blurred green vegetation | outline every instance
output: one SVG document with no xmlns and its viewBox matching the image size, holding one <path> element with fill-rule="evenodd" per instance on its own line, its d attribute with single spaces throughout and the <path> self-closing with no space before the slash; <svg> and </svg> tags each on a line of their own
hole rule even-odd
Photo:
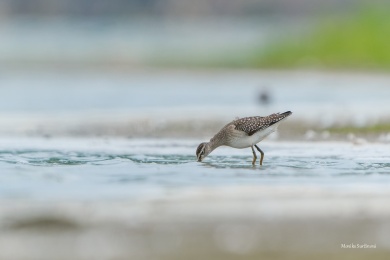
<svg viewBox="0 0 390 260">
<path fill-rule="evenodd" d="M 377 125 L 372 125 L 360 127 L 349 126 L 339 127 L 332 127 L 328 129 L 327 129 L 330 133 L 349 134 L 347 133 L 364 134 L 373 134 L 386 133 L 390 132 L 390 124 L 375 124 Z"/>
<path fill-rule="evenodd" d="M 269 45 L 255 53 L 250 63 L 256 67 L 286 68 L 297 67 L 341 68 L 386 69 L 390 68 L 390 16 L 387 12 L 388 8 L 368 7 L 360 9 L 352 14 L 344 15 L 340 17 L 330 17 L 316 26 L 307 35 L 292 36 L 272 42 Z"/>
</svg>

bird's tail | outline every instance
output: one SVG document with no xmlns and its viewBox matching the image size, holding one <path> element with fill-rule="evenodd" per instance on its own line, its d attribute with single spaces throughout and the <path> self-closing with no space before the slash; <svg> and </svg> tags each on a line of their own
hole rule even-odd
<svg viewBox="0 0 390 260">
<path fill-rule="evenodd" d="M 291 115 L 293 113 L 290 111 L 289 111 L 282 113 L 278 113 L 270 115 L 269 118 L 271 122 L 268 124 L 271 125 L 276 124 L 277 123 Z"/>
<path fill-rule="evenodd" d="M 279 114 L 282 116 L 286 117 L 291 115 L 293 113 L 290 111 L 286 111 L 286 112 Z"/>
</svg>

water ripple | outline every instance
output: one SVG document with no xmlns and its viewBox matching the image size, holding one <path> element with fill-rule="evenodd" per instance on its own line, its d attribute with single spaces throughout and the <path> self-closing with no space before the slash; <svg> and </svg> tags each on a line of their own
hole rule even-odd
<svg viewBox="0 0 390 260">
<path fill-rule="evenodd" d="M 385 174 L 389 173 L 390 165 L 388 161 L 383 162 L 373 161 L 362 161 L 352 160 L 348 157 L 336 156 L 316 156 L 312 157 L 298 156 L 290 156 L 286 157 L 276 156 L 267 156 L 263 162 L 263 166 L 258 166 L 258 159 L 254 167 L 251 163 L 252 158 L 247 156 L 214 156 L 207 157 L 202 163 L 194 163 L 204 169 L 248 170 L 257 168 L 266 171 L 276 173 L 283 172 L 286 174 L 296 173 L 305 174 L 310 171 L 314 176 L 323 173 L 346 175 L 346 173 L 359 175 L 376 173 Z M 91 165 L 92 166 L 106 166 L 120 164 L 127 164 L 131 163 L 141 166 L 153 165 L 170 166 L 177 166 L 192 163 L 196 161 L 195 155 L 186 154 L 123 154 L 93 153 L 74 151 L 70 152 L 66 152 L 55 150 L 16 150 L 10 151 L 2 150 L 0 153 L 0 163 L 18 165 L 26 165 L 42 167 Z"/>
<path fill-rule="evenodd" d="M 16 151 L 0 151 L 0 162 L 11 164 L 23 164 L 35 166 L 57 166 L 62 165 L 64 166 L 81 165 L 92 163 L 96 163 L 112 159 L 113 157 L 111 156 L 95 154 L 87 154 L 79 152 L 72 152 L 68 153 L 59 151 L 44 151 L 40 150 L 36 151 L 30 150 L 20 150 Z"/>
</svg>

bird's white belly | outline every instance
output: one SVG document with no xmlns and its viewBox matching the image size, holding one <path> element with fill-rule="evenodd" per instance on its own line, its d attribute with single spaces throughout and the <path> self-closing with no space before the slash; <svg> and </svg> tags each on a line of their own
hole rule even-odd
<svg viewBox="0 0 390 260">
<path fill-rule="evenodd" d="M 244 136 L 236 138 L 235 138 L 230 142 L 230 146 L 234 148 L 247 148 L 252 146 L 260 142 L 261 141 L 270 134 L 276 130 L 279 124 L 279 123 L 276 124 L 271 126 L 250 136 Z"/>
</svg>

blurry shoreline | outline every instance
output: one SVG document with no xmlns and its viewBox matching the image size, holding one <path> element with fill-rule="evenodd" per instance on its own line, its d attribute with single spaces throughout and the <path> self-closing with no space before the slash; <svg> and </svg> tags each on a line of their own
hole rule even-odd
<svg viewBox="0 0 390 260">
<path fill-rule="evenodd" d="M 390 113 L 386 97 L 390 77 L 383 73 L 358 73 L 354 72 L 299 70 L 290 71 L 276 70 L 232 70 L 222 69 L 204 70 L 141 68 L 82 69 L 70 68 L 64 70 L 53 67 L 49 70 L 42 70 L 38 68 L 31 70 L 3 70 L 1 76 L 4 94 L 0 103 L 0 136 L 34 136 L 43 137 L 70 136 L 88 137 L 105 136 L 136 138 L 210 138 L 226 124 L 237 117 L 256 116 L 264 116 L 276 112 L 293 111 L 293 115 L 280 126 L 277 134 L 270 138 L 277 140 L 319 140 L 355 141 L 360 138 L 371 142 L 390 142 Z M 265 88 L 269 93 L 270 103 L 260 103 L 259 94 Z"/>
<path fill-rule="evenodd" d="M 123 118 L 103 118 L 97 115 L 91 116 L 79 116 L 70 115 L 66 116 L 59 116 L 45 117 L 39 116 L 19 117 L 14 117 L 7 119 L 3 118 L 1 123 L 0 136 L 43 137 L 47 138 L 66 137 L 88 137 L 141 138 L 168 138 L 191 139 L 196 138 L 209 139 L 230 121 L 226 121 L 219 119 L 201 119 L 197 118 L 191 119 L 157 119 L 153 117 L 138 119 L 123 115 Z M 307 121 L 291 118 L 280 125 L 277 131 L 267 138 L 273 141 L 341 141 L 352 142 L 358 144 L 363 144 L 367 142 L 390 143 L 390 126 L 387 119 L 373 126 L 369 126 L 359 127 L 352 124 L 337 126 L 323 127 L 319 126 L 319 122 Z"/>
</svg>

